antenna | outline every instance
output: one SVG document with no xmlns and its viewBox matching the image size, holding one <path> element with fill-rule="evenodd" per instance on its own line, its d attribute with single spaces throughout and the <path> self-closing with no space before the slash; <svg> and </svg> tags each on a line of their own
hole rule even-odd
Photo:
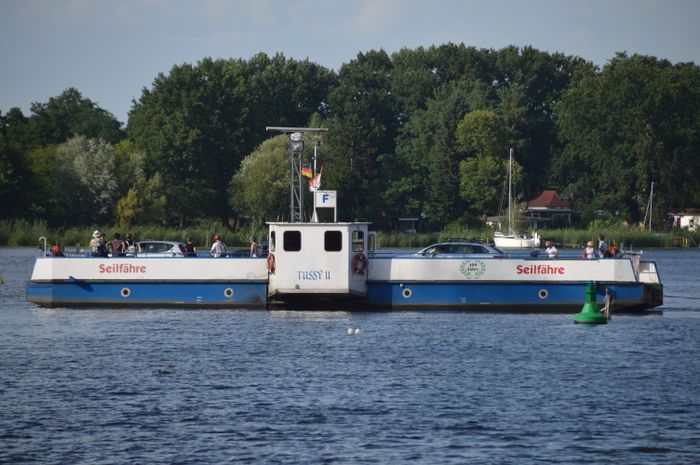
<svg viewBox="0 0 700 465">
<path fill-rule="evenodd" d="M 290 222 L 300 222 L 304 221 L 304 208 L 303 195 L 304 191 L 301 170 L 304 148 L 304 133 L 311 132 L 328 132 L 327 128 L 278 127 L 273 126 L 268 126 L 265 131 L 276 131 L 290 134 L 289 138 L 290 142 L 289 146 L 290 150 Z"/>
</svg>

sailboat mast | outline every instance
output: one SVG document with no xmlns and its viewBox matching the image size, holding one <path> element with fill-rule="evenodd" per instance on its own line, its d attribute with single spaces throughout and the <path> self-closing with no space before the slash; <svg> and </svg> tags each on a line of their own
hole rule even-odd
<svg viewBox="0 0 700 465">
<path fill-rule="evenodd" d="M 509 159 L 508 182 L 508 233 L 511 234 L 513 233 L 513 225 L 512 200 L 512 165 L 513 149 L 511 148 L 509 152 Z"/>
<path fill-rule="evenodd" d="M 652 180 L 651 185 L 649 203 L 649 231 L 653 230 L 652 229 L 652 223 L 653 203 L 653 197 L 654 183 Z"/>
</svg>

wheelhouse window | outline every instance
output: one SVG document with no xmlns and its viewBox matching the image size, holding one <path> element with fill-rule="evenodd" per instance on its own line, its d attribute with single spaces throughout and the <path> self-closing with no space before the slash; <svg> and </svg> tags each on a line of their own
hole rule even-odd
<svg viewBox="0 0 700 465">
<path fill-rule="evenodd" d="M 374 233 L 370 233 L 368 237 L 368 246 L 369 252 L 373 253 L 375 251 L 376 245 L 376 234 Z"/>
<path fill-rule="evenodd" d="M 356 252 L 363 252 L 364 250 L 364 232 L 362 231 L 353 231 L 352 236 L 352 241 L 353 251 Z"/>
<path fill-rule="evenodd" d="M 297 251 L 301 250 L 301 231 L 284 231 L 283 238 L 283 249 L 290 252 Z"/>
<path fill-rule="evenodd" d="M 342 231 L 325 231 L 324 236 L 324 251 L 342 251 Z"/>
</svg>

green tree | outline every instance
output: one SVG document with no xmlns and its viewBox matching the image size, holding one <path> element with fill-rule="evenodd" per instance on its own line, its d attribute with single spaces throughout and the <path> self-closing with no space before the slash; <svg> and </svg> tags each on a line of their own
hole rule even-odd
<svg viewBox="0 0 700 465">
<path fill-rule="evenodd" d="M 139 175 L 126 194 L 118 200 L 115 209 L 116 221 L 119 226 L 127 226 L 135 224 L 165 223 L 166 219 L 166 198 L 161 194 L 162 190 L 162 179 L 160 173 L 155 173 L 152 178 L 146 179 L 144 175 Z"/>
<path fill-rule="evenodd" d="M 540 51 L 530 46 L 522 47 L 509 46 L 499 50 L 495 54 L 493 82 L 499 93 L 499 107 L 498 112 L 507 123 L 509 144 L 517 150 L 519 161 L 526 169 L 523 185 L 525 193 L 533 194 L 545 187 L 552 187 L 551 179 L 547 177 L 549 167 L 558 149 L 555 109 L 563 94 L 572 82 L 594 74 L 596 69 L 592 63 L 581 58 L 568 56 L 558 53 L 552 54 Z"/>
<path fill-rule="evenodd" d="M 700 73 L 696 66 L 687 64 L 673 65 L 666 61 L 644 56 L 617 54 L 598 75 L 588 77 L 574 83 L 565 95 L 558 110 L 559 131 L 564 149 L 560 158 L 555 161 L 552 172 L 560 185 L 569 185 L 568 191 L 577 202 L 577 208 L 588 212 L 605 211 L 617 214 L 633 223 L 641 219 L 646 209 L 649 185 L 655 180 L 655 203 L 659 215 L 669 207 L 690 206 L 696 198 L 699 186 L 700 120 Z M 654 220 L 659 224 L 665 218 L 659 217 Z"/>
<path fill-rule="evenodd" d="M 47 103 L 35 103 L 31 105 L 32 116 L 29 121 L 27 148 L 33 148 L 65 142 L 71 137 L 79 135 L 89 138 L 98 138 L 113 144 L 124 138 L 124 133 L 121 128 L 121 124 L 112 114 L 98 106 L 89 99 L 83 97 L 76 88 L 68 88 L 59 96 L 50 98 Z"/>
<path fill-rule="evenodd" d="M 460 162 L 460 194 L 475 216 L 481 216 L 491 213 L 497 213 L 502 214 L 507 204 L 507 179 L 508 161 L 505 157 L 487 156 L 474 156 Z M 521 185 L 523 177 L 523 169 L 514 159 L 512 174 L 512 181 L 514 186 Z M 517 192 L 513 192 L 514 201 L 523 200 L 522 195 Z"/>
<path fill-rule="evenodd" d="M 30 218 L 29 209 L 36 192 L 40 188 L 35 181 L 24 150 L 26 133 L 26 129 L 28 122 L 19 108 L 13 108 L 5 115 L 0 114 L 0 199 L 11 199 L 11 201 L 4 201 L 0 207 L 0 218 Z"/>
<path fill-rule="evenodd" d="M 487 110 L 475 110 L 468 113 L 457 126 L 456 131 L 456 136 L 457 148 L 466 154 L 474 156 L 493 157 L 501 156 L 506 150 L 506 133 L 503 120 L 494 112 Z"/>
<path fill-rule="evenodd" d="M 166 211 L 166 199 L 163 193 L 163 185 L 161 173 L 156 172 L 149 178 L 146 173 L 146 157 L 144 152 L 136 148 L 135 144 L 130 140 L 124 140 L 115 146 L 114 154 L 115 162 L 115 178 L 119 199 L 116 205 L 115 213 L 118 225 L 125 226 L 144 223 L 165 223 L 167 218 Z"/>
<path fill-rule="evenodd" d="M 358 55 L 356 59 L 342 66 L 339 75 L 339 85 L 329 93 L 329 102 L 333 114 L 328 123 L 329 128 L 328 143 L 325 152 L 329 154 L 324 172 L 324 182 L 340 191 L 339 218 L 373 220 L 379 227 L 387 225 L 390 220 L 386 215 L 384 204 L 385 179 L 378 162 L 380 155 L 394 152 L 394 142 L 398 128 L 398 121 L 396 116 L 397 102 L 391 91 L 392 73 L 392 62 L 384 51 L 373 51 Z"/>
<path fill-rule="evenodd" d="M 0 112 L 0 198 L 6 199 L 17 198 L 17 194 L 21 192 L 21 186 L 18 181 L 16 164 L 17 154 L 10 145 L 8 137 L 8 126 L 6 118 Z M 0 218 L 14 218 L 17 214 L 16 206 L 15 202 L 2 202 L 0 205 Z"/>
<path fill-rule="evenodd" d="M 167 198 L 170 223 L 193 222 L 200 218 L 218 218 L 224 221 L 230 213 L 225 193 L 231 178 L 246 154 L 269 135 L 264 128 L 271 125 L 304 125 L 310 116 L 324 106 L 325 87 L 332 79 L 332 73 L 308 62 L 297 62 L 278 55 L 271 59 L 261 53 L 249 61 L 204 59 L 195 66 L 188 64 L 173 67 L 168 75 L 158 75 L 151 90 L 145 89 L 130 113 L 128 131 L 139 149 L 146 153 L 149 178 L 157 171 L 163 176 L 163 194 Z"/>
<path fill-rule="evenodd" d="M 111 144 L 99 139 L 90 139 L 80 136 L 75 136 L 65 143 L 59 146 L 56 152 L 57 166 L 56 175 L 61 181 L 60 188 L 63 193 L 62 198 L 73 220 L 81 224 L 103 223 L 113 221 L 113 213 L 117 197 L 117 183 L 114 178 L 115 165 L 114 148 Z"/>
<path fill-rule="evenodd" d="M 58 176 L 60 165 L 57 155 L 58 145 L 51 145 L 31 150 L 24 157 L 29 173 L 27 179 L 33 188 L 26 190 L 26 207 L 23 218 L 44 219 L 52 226 L 63 225 L 71 217 L 69 206 L 64 195 L 66 186 L 70 191 L 69 181 L 62 179 Z"/>
<path fill-rule="evenodd" d="M 125 139 L 114 146 L 114 163 L 115 165 L 114 178 L 117 184 L 117 190 L 120 197 L 126 195 L 127 193 L 134 184 L 145 181 L 146 177 L 146 156 L 144 152 L 138 149 L 132 140 Z"/>
<path fill-rule="evenodd" d="M 462 216 L 466 206 L 459 194 L 460 190 L 459 162 L 466 157 L 457 147 L 456 128 L 470 110 L 472 104 L 479 106 L 489 99 L 490 88 L 475 82 L 455 82 L 438 89 L 425 110 L 418 110 L 402 129 L 398 138 L 395 154 L 385 156 L 381 161 L 389 179 L 386 195 L 391 206 L 406 209 L 397 213 L 404 214 L 409 213 L 425 217 L 429 228 L 439 229 Z"/>
<path fill-rule="evenodd" d="M 245 83 L 248 108 L 248 118 L 247 122 L 248 134 L 245 154 L 249 153 L 263 141 L 270 137 L 270 133 L 265 130 L 269 126 L 305 126 L 314 113 L 318 113 L 323 117 L 327 117 L 327 103 L 328 93 L 337 83 L 337 75 L 332 71 L 306 60 L 300 61 L 289 59 L 278 53 L 272 57 L 260 52 L 245 63 L 246 79 Z"/>
<path fill-rule="evenodd" d="M 241 150 L 245 147 L 246 119 L 245 72 L 243 62 L 204 59 L 196 67 L 189 64 L 173 67 L 168 75 L 159 74 L 151 89 L 144 89 L 141 98 L 135 103 L 129 116 L 128 132 L 138 148 L 146 153 L 146 176 L 150 178 L 159 172 L 162 177 L 162 194 L 167 200 L 167 211 L 171 213 L 166 222 L 177 224 L 184 218 L 191 220 L 210 217 L 225 218 L 227 211 L 224 194 L 230 177 L 242 158 Z"/>
<path fill-rule="evenodd" d="M 235 194 L 230 196 L 229 200 L 234 210 L 241 216 L 250 219 L 256 227 L 267 221 L 288 217 L 289 207 L 290 153 L 288 148 L 289 138 L 285 135 L 279 135 L 262 143 L 256 150 L 244 159 L 239 170 L 232 178 L 230 192 Z"/>
<path fill-rule="evenodd" d="M 2 131 L 6 146 L 11 147 L 17 152 L 22 153 L 26 152 L 28 148 L 37 145 L 32 142 L 30 127 L 30 119 L 25 116 L 19 108 L 14 107 L 9 110 L 7 114 L 2 117 Z"/>
</svg>

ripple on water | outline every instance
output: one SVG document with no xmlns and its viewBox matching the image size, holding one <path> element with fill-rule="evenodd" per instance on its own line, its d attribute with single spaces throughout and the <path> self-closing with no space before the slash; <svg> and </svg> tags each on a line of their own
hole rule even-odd
<svg viewBox="0 0 700 465">
<path fill-rule="evenodd" d="M 0 394 L 0 463 L 189 463 L 461 464 L 466 463 L 561 464 L 699 464 L 700 440 L 697 429 L 700 400 L 695 393 L 700 374 L 700 307 L 677 310 L 672 299 L 663 316 L 643 317 L 616 315 L 606 327 L 582 328 L 572 324 L 570 315 L 509 315 L 457 312 L 414 312 L 338 313 L 149 309 L 39 309 L 23 302 L 23 277 L 10 278 L 13 288 L 0 289 Z M 347 337 L 348 327 L 363 329 L 360 337 Z M 670 281 L 665 288 L 674 295 L 683 290 Z M 684 266 L 677 255 L 669 256 L 674 269 Z M 665 281 L 669 269 L 659 262 Z M 695 268 L 672 272 L 691 275 Z"/>
</svg>

